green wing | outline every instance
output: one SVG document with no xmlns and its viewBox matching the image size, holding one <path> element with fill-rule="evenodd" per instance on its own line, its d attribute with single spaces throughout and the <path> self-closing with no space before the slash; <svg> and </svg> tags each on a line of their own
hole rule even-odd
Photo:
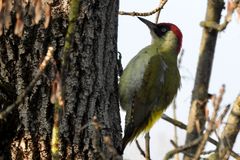
<svg viewBox="0 0 240 160">
<path fill-rule="evenodd" d="M 133 59 L 129 64 L 124 72 L 126 77 L 121 77 L 120 84 L 120 100 L 122 108 L 127 111 L 125 122 L 125 132 L 123 140 L 123 148 L 130 141 L 131 141 L 142 132 L 147 125 L 149 117 L 151 116 L 151 112 L 156 105 L 157 107 L 160 103 L 160 96 L 161 96 L 165 78 L 165 74 L 167 69 L 167 66 L 160 54 L 150 55 L 145 51 Z M 140 64 L 143 66 L 136 66 L 136 64 Z"/>
<path fill-rule="evenodd" d="M 167 66 L 166 64 L 161 57 L 161 55 L 157 54 L 157 48 L 153 49 L 151 48 L 153 47 L 149 46 L 139 52 L 129 63 L 123 73 L 120 79 L 119 88 L 120 102 L 123 110 L 127 110 L 132 107 L 132 101 L 136 94 L 143 86 L 144 82 L 145 84 L 148 79 L 152 79 L 152 77 L 147 78 L 149 73 L 146 73 L 146 70 L 148 70 L 148 68 L 152 68 L 152 66 L 156 66 L 155 70 L 153 71 L 156 71 L 156 75 L 153 74 L 152 76 L 156 76 L 155 78 L 157 79 L 164 80 L 164 77 L 163 72 L 166 70 Z M 159 84 L 159 81 L 156 83 L 155 84 Z M 155 59 L 155 56 L 159 58 Z M 151 83 L 154 84 L 154 82 Z M 148 87 L 150 86 L 145 86 Z"/>
</svg>

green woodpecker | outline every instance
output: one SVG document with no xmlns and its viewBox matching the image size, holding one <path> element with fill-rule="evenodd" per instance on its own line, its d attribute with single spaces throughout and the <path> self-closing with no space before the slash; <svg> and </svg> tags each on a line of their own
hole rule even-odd
<svg viewBox="0 0 240 160">
<path fill-rule="evenodd" d="M 176 25 L 169 23 L 162 23 L 156 24 L 139 17 L 140 20 L 147 25 L 150 30 L 152 38 L 151 44 L 142 49 L 129 63 L 125 69 L 120 79 L 119 88 L 120 102 L 122 109 L 126 111 L 124 136 L 122 146 L 122 153 L 128 143 L 132 141 L 143 131 L 147 132 L 160 117 L 171 102 L 176 94 L 178 89 L 180 86 L 180 75 L 177 66 L 177 57 L 181 48 L 182 40 L 182 34 L 180 30 Z"/>
</svg>

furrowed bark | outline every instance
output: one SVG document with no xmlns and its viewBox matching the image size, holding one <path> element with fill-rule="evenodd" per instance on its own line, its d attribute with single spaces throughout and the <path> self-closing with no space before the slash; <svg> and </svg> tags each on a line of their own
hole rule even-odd
<svg viewBox="0 0 240 160">
<path fill-rule="evenodd" d="M 112 159 L 119 157 L 114 148 L 121 148 L 121 131 L 118 98 L 117 43 L 118 12 L 119 0 L 108 0 L 104 1 L 98 0 L 80 0 L 80 10 L 77 17 L 75 30 L 69 47 L 66 64 L 66 74 L 62 77 L 64 105 L 63 111 L 59 117 L 60 121 L 60 142 L 60 159 Z M 15 101 L 17 96 L 22 93 L 34 77 L 50 45 L 55 47 L 54 62 L 47 67 L 45 72 L 33 88 L 33 89 L 24 99 L 23 103 L 5 117 L 6 121 L 0 121 L 0 159 L 51 159 L 51 144 L 53 121 L 53 105 L 50 101 L 51 93 L 51 85 L 56 75 L 56 70 L 60 71 L 63 66 L 61 63 L 68 24 L 68 0 L 54 1 L 54 6 L 52 6 L 51 20 L 48 28 L 45 29 L 42 21 L 37 25 L 32 25 L 32 17 L 28 16 L 24 16 L 24 31 L 22 37 L 18 37 L 14 35 L 15 15 L 12 14 L 13 23 L 8 30 L 4 29 L 3 34 L 0 38 L 0 99 L 1 105 L 0 112 Z"/>
<path fill-rule="evenodd" d="M 95 1 L 84 0 L 80 2 L 80 12 L 76 24 L 71 46 L 72 50 L 69 50 L 65 63 L 63 82 L 63 99 L 65 100 L 64 115 L 62 118 L 60 125 L 60 140 L 61 146 L 60 150 L 63 157 L 78 159 L 101 159 L 105 158 L 110 159 L 113 155 L 104 142 L 104 137 L 109 137 L 115 148 L 121 148 L 121 132 L 117 90 L 118 85 L 117 74 L 117 34 L 118 0 L 113 1 L 111 0 L 103 1 L 99 0 Z M 101 126 L 100 129 L 96 129 L 92 124 L 94 117 L 96 117 L 96 121 Z M 83 131 L 81 127 L 87 124 L 89 124 Z"/>
<path fill-rule="evenodd" d="M 51 81 L 53 80 L 54 74 L 53 65 L 49 65 L 44 73 L 33 88 L 30 94 L 24 97 L 23 103 L 14 109 L 13 112 L 6 116 L 4 120 L 0 122 L 0 155 L 5 159 L 50 159 L 50 152 L 48 152 L 50 148 L 51 135 L 52 119 L 51 115 L 52 111 L 50 100 L 51 90 Z M 6 93 L 8 101 L 1 103 L 3 106 L 0 111 L 4 110 L 7 106 L 15 102 L 17 95 L 21 95 L 25 90 L 29 84 L 34 78 L 39 68 L 39 66 L 46 55 L 48 46 L 51 45 L 56 47 L 56 43 L 61 44 L 59 40 L 64 39 L 64 33 L 62 36 L 54 34 L 53 26 L 59 26 L 60 19 L 56 20 L 57 19 L 52 20 L 51 26 L 47 29 L 44 29 L 41 24 L 34 26 L 31 25 L 31 18 L 27 15 L 24 19 L 24 32 L 21 38 L 15 35 L 14 34 L 14 25 L 10 26 L 9 30 L 5 31 L 0 38 L 0 76 L 4 85 L 7 83 L 9 91 L 1 89 L 1 92 Z M 56 35 L 59 39 L 54 39 Z M 8 94 L 13 92 L 15 94 Z"/>
</svg>

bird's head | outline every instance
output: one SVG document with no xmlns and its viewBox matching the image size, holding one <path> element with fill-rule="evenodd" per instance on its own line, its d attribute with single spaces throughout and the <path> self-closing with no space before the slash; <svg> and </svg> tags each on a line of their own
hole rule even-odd
<svg viewBox="0 0 240 160">
<path fill-rule="evenodd" d="M 150 30 L 152 37 L 152 43 L 156 43 L 161 46 L 163 50 L 175 50 L 178 55 L 182 45 L 182 34 L 180 30 L 175 24 L 169 23 L 162 23 L 156 24 L 149 21 L 143 18 L 139 17 L 138 17 L 143 23 L 147 25 Z"/>
</svg>

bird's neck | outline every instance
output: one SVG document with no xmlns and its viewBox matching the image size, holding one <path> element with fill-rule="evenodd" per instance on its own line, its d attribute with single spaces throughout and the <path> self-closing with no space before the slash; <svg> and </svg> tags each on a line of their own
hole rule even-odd
<svg viewBox="0 0 240 160">
<path fill-rule="evenodd" d="M 159 54 L 164 55 L 172 55 L 174 56 L 175 54 L 176 58 L 178 54 L 177 47 L 174 45 L 169 44 L 171 45 L 169 45 L 165 43 L 159 43 L 159 41 L 155 41 L 155 42 L 153 41 L 151 45 L 152 47 L 156 49 Z"/>
<path fill-rule="evenodd" d="M 158 49 L 158 53 L 159 52 L 162 54 L 171 54 L 178 55 L 178 50 L 177 45 L 175 45 L 171 42 L 166 42 L 162 43 L 158 41 L 152 41 L 152 44 L 151 45 Z"/>
<path fill-rule="evenodd" d="M 158 42 L 160 41 L 155 41 L 155 42 L 153 41 L 151 45 L 153 50 L 157 51 L 153 53 L 155 53 L 160 54 L 163 59 L 167 62 L 173 64 L 177 64 L 177 54 L 178 56 L 177 52 L 177 48 L 173 48 L 164 46 L 161 46 L 164 44 L 160 43 Z"/>
<path fill-rule="evenodd" d="M 179 45 L 178 40 L 174 33 L 172 32 L 168 32 L 166 36 L 162 37 L 159 37 L 154 34 L 152 34 L 152 40 L 151 45 L 155 46 L 156 47 L 160 50 L 160 52 L 169 54 L 170 53 L 175 54 L 177 55 L 179 51 Z"/>
</svg>

